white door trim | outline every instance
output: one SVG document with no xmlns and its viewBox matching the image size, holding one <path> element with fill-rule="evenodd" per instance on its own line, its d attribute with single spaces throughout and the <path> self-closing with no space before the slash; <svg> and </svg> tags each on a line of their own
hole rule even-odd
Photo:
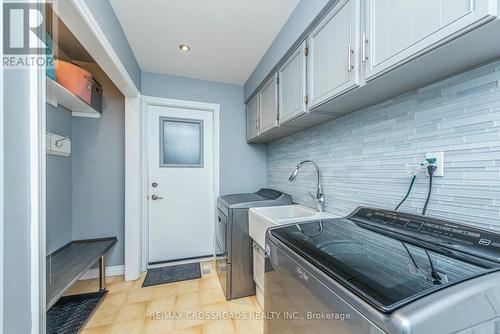
<svg viewBox="0 0 500 334">
<path fill-rule="evenodd" d="M 31 294 L 30 298 L 31 306 L 31 334 L 45 333 L 46 329 L 46 227 L 46 154 L 45 150 L 46 128 L 46 66 L 29 67 L 29 114 L 30 170 L 30 231 L 31 247 L 30 251 Z M 30 2 L 43 7 L 43 3 L 37 0 L 30 0 Z"/>
<path fill-rule="evenodd" d="M 158 106 L 191 109 L 209 111 L 213 113 L 213 146 L 213 157 L 214 163 L 213 170 L 214 176 L 213 203 L 215 203 L 220 192 L 220 105 L 216 104 L 156 97 L 148 96 L 141 96 L 142 104 L 140 121 L 141 163 L 140 179 L 141 189 L 141 198 L 140 203 L 141 219 L 140 228 L 142 236 L 134 239 L 140 241 L 137 245 L 126 243 L 126 248 L 130 247 L 140 251 L 141 257 L 139 261 L 131 257 L 125 258 L 126 268 L 128 264 L 140 263 L 140 267 L 130 271 L 134 271 L 138 275 L 147 269 L 148 257 L 148 202 L 147 198 L 148 190 L 148 155 L 147 110 L 148 106 Z M 129 233 L 137 233 L 137 226 L 126 226 L 126 235 Z M 213 225 L 212 229 L 215 229 L 216 210 L 214 210 Z M 133 240 L 131 235 L 130 240 Z M 137 252 L 132 253 L 137 255 Z"/>
<path fill-rule="evenodd" d="M 142 250 L 140 249 L 141 241 L 141 215 L 142 211 L 141 204 L 143 193 L 141 186 L 142 161 L 141 156 L 142 152 L 141 145 L 142 140 L 141 135 L 142 131 L 141 114 L 141 103 L 140 98 L 127 98 L 125 100 L 125 243 L 125 251 L 124 255 L 125 267 L 124 272 L 126 281 L 139 279 L 141 271 L 141 254 Z"/>
<path fill-rule="evenodd" d="M 2 185 L 0 188 L 0 245 L 5 245 L 4 244 L 4 153 L 3 149 L 4 145 L 0 145 L 0 185 Z M 3 292 L 4 280 L 4 261 L 3 246 L 0 249 L 0 325 L 0 334 L 3 334 L 3 330 L 4 298 Z M 4 103 L 0 103 L 0 142 L 4 143 L 4 135 L 3 131 L 4 127 L 3 121 L 4 115 Z M 3 95 L 4 88 L 3 67 L 3 61 L 0 67 L 0 101 L 5 101 Z M 2 57 L 3 59 L 3 24 L 0 24 L 0 48 Z M 0 8 L 0 17 L 3 17 L 3 2 Z"/>
<path fill-rule="evenodd" d="M 45 332 L 46 293 L 45 289 L 46 255 L 46 239 L 45 235 L 46 231 L 46 167 L 45 144 L 45 131 L 46 125 L 45 120 L 46 110 L 45 99 L 46 101 L 45 88 L 45 68 L 41 69 L 37 67 L 30 70 L 30 144 L 30 170 L 31 218 L 30 230 L 31 242 L 31 293 L 32 333 L 40 333 Z"/>
</svg>

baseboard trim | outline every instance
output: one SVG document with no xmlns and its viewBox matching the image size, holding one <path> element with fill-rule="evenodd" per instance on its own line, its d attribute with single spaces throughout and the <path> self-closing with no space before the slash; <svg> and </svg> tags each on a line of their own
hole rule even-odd
<svg viewBox="0 0 500 334">
<path fill-rule="evenodd" d="M 197 256 L 193 257 L 181 258 L 170 260 L 161 261 L 151 262 L 148 263 L 149 266 L 154 266 L 161 265 L 163 266 L 175 263 L 175 264 L 184 263 L 199 262 L 205 260 L 205 259 L 213 257 L 213 256 L 214 255 L 211 254 L 207 255 Z"/>
<path fill-rule="evenodd" d="M 117 266 L 109 266 L 105 268 L 106 277 L 108 277 L 124 275 L 124 265 L 119 265 Z M 82 275 L 79 279 L 80 280 L 94 279 L 99 278 L 99 273 L 98 268 L 93 268 L 91 269 L 90 269 Z"/>
<path fill-rule="evenodd" d="M 214 259 L 213 255 L 208 255 L 210 256 L 196 258 L 192 259 L 183 259 L 177 260 L 170 262 L 171 261 L 163 262 L 158 262 L 153 264 L 149 264 L 146 269 L 151 269 L 177 265 L 184 264 L 210 261 Z"/>
</svg>

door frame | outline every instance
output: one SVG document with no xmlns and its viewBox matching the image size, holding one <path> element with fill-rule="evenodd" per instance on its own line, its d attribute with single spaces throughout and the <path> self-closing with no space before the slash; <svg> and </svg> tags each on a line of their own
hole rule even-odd
<svg viewBox="0 0 500 334">
<path fill-rule="evenodd" d="M 215 204 L 220 193 L 220 105 L 216 104 L 185 100 L 179 100 L 159 97 L 147 96 L 142 95 L 141 98 L 140 133 L 141 143 L 141 157 L 140 188 L 141 198 L 140 202 L 141 210 L 141 222 L 139 228 L 134 228 L 135 231 L 139 231 L 141 238 L 133 238 L 139 242 L 138 246 L 126 242 L 126 247 L 138 249 L 140 254 L 140 261 L 131 261 L 128 263 L 140 263 L 137 273 L 143 272 L 148 269 L 149 249 L 149 229 L 149 202 L 148 198 L 149 190 L 149 167 L 148 144 L 148 106 L 156 106 L 207 111 L 213 114 L 213 195 L 213 203 Z M 215 253 L 215 222 L 217 218 L 217 210 L 214 210 L 212 229 L 214 233 L 213 244 Z M 127 253 L 125 262 L 127 265 Z"/>
<path fill-rule="evenodd" d="M 2 185 L 0 188 L 0 245 L 5 245 L 4 244 L 4 173 L 4 150 L 3 152 L 4 135 L 3 131 L 4 127 L 4 103 L 0 103 L 0 143 L 2 143 L 0 146 L 0 184 Z M 4 281 L 4 261 L 3 246 L 0 249 L 0 325 L 0 334 L 3 334 L 4 301 L 3 289 Z M 2 63 L 0 66 L 0 101 L 5 101 L 4 100 L 4 81 L 3 74 L 4 68 Z M 3 59 L 3 24 L 0 24 L 0 51 Z M 3 1 L 0 7 L 0 17 L 3 17 Z"/>
<path fill-rule="evenodd" d="M 29 68 L 29 82 L 28 86 L 29 102 L 29 136 L 30 194 L 30 238 L 31 242 L 30 253 L 30 286 L 31 334 L 46 332 L 46 134 L 46 65 L 42 66 L 34 66 Z M 28 0 L 41 10 L 43 3 L 38 0 Z"/>
<path fill-rule="evenodd" d="M 45 134 L 46 132 L 46 92 L 45 66 L 41 67 L 33 67 L 29 69 L 29 95 L 30 99 L 29 103 L 30 153 L 30 187 L 31 217 L 30 232 L 31 246 L 30 250 L 31 260 L 31 314 L 32 320 L 31 333 L 45 333 L 46 327 L 46 150 Z"/>
</svg>

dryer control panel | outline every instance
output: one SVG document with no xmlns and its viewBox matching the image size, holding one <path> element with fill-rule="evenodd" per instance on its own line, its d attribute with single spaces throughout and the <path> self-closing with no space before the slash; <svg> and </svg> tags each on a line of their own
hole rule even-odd
<svg viewBox="0 0 500 334">
<path fill-rule="evenodd" d="M 460 223 L 457 223 L 430 217 L 388 210 L 364 207 L 359 207 L 348 218 L 361 222 L 387 229 L 397 233 L 407 234 L 423 240 L 432 242 L 446 247 L 453 246 L 463 251 L 469 251 L 477 254 L 481 254 L 489 258 L 493 257 L 496 261 L 500 261 L 500 233 Z"/>
</svg>

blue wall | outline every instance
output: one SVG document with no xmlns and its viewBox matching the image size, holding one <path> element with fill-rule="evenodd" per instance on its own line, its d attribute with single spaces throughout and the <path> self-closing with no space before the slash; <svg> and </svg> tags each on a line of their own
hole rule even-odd
<svg viewBox="0 0 500 334">
<path fill-rule="evenodd" d="M 73 206 L 73 239 L 83 239 L 116 236 L 119 240 L 107 257 L 107 266 L 122 265 L 124 261 L 124 193 L 125 189 L 124 166 L 124 99 L 122 94 L 104 73 L 96 66 L 85 66 L 103 87 L 103 111 L 100 119 L 84 118 L 73 117 L 73 191 L 72 196 Z"/>
<path fill-rule="evenodd" d="M 47 188 L 46 193 L 46 239 L 47 253 L 49 254 L 68 243 L 72 240 L 72 184 L 73 180 L 72 173 L 72 155 L 66 157 L 51 155 L 46 155 L 46 184 Z M 72 140 L 72 116 L 70 111 L 61 106 L 54 108 L 51 104 L 46 104 L 46 122 L 47 130 L 55 134 L 65 136 Z"/>
<path fill-rule="evenodd" d="M 303 32 L 329 1 L 330 0 L 302 0 L 300 2 L 275 39 L 247 81 L 244 86 L 244 92 L 245 100 L 250 96 L 286 52 Z"/>
<path fill-rule="evenodd" d="M 99 26 L 107 38 L 129 74 L 137 88 L 139 90 L 141 86 L 141 71 L 134 55 L 122 28 L 109 1 L 110 0 L 85 0 L 86 4 L 99 25 Z"/>
<path fill-rule="evenodd" d="M 303 170 L 293 185 L 287 179 L 297 162 L 306 159 L 316 160 L 323 170 L 326 210 L 339 215 L 347 215 L 359 205 L 365 205 L 392 209 L 403 197 L 408 187 L 410 179 L 408 172 L 425 158 L 425 153 L 443 151 L 445 155 L 445 177 L 435 177 L 433 193 L 427 214 L 500 230 L 500 62 L 495 62 L 376 105 L 351 113 L 344 117 L 301 132 L 269 144 L 268 151 L 268 180 L 269 186 L 291 193 L 296 201 L 303 204 L 313 206 L 306 192 L 315 189 L 315 172 L 308 168 Z M 412 196 L 401 209 L 410 212 L 421 212 L 428 188 L 428 178 L 423 174 L 418 178 Z"/>
<path fill-rule="evenodd" d="M 96 65 L 79 63 L 90 71 L 103 88 L 103 112 L 100 119 L 76 117 L 72 117 L 71 112 L 60 106 L 57 109 L 47 104 L 47 128 L 57 134 L 70 136 L 72 141 L 72 152 L 70 157 L 63 157 L 47 155 L 47 251 L 51 252 L 73 240 L 116 236 L 119 240 L 107 257 L 107 266 L 124 265 L 124 119 L 124 99 L 122 94 Z"/>
<path fill-rule="evenodd" d="M 29 333 L 31 326 L 30 314 L 31 310 L 30 299 L 31 257 L 30 220 L 31 211 L 30 198 L 30 147 L 29 140 L 30 136 L 29 127 L 29 70 L 4 70 L 4 137 L 9 140 L 4 141 L 4 242 L 2 246 L 4 251 L 4 302 L 4 321 L 3 325 L 4 333 Z"/>
<path fill-rule="evenodd" d="M 252 192 L 266 184 L 266 145 L 247 145 L 246 140 L 246 119 L 245 106 L 243 100 L 243 87 L 241 86 L 187 78 L 143 72 L 142 77 L 142 94 L 152 96 L 220 104 L 220 166 L 221 194 L 225 194 L 241 192 Z"/>
</svg>

